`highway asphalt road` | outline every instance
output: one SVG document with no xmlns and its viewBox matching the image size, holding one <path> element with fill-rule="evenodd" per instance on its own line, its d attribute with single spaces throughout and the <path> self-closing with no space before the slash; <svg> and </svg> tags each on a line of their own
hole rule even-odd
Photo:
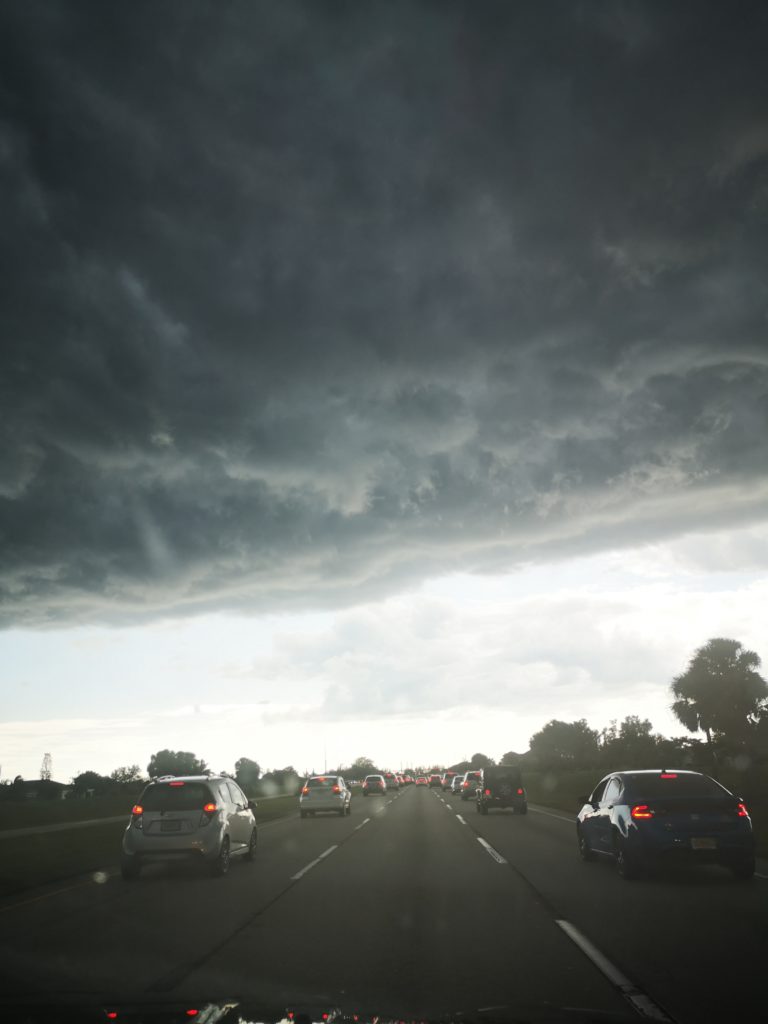
<svg viewBox="0 0 768 1024">
<path fill-rule="evenodd" d="M 0 906 L 0 991 L 5 995 L 101 996 L 106 999 L 247 997 L 279 1005 L 327 1004 L 358 1012 L 428 1017 L 505 1006 L 532 1020 L 548 1020 L 551 1007 L 584 1007 L 620 1017 L 694 1022 L 756 1019 L 741 1010 L 762 1004 L 762 970 L 768 938 L 768 880 L 738 883 L 715 866 L 624 883 L 607 863 L 582 864 L 577 857 L 573 823 L 564 815 L 533 808 L 524 818 L 502 810 L 479 817 L 472 803 L 411 786 L 393 798 L 354 796 L 351 817 L 282 818 L 261 827 L 256 863 L 233 862 L 229 875 L 215 880 L 190 867 L 148 867 L 138 882 L 124 883 L 109 865 L 102 873 L 6 899 Z"/>
</svg>

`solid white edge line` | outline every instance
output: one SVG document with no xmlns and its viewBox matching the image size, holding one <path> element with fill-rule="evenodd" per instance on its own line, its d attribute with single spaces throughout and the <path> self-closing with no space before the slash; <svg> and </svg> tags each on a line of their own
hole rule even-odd
<svg viewBox="0 0 768 1024">
<path fill-rule="evenodd" d="M 354 831 L 356 831 L 360 829 L 365 825 L 371 820 L 370 818 L 366 818 L 365 820 L 355 827 Z"/>
<path fill-rule="evenodd" d="M 625 977 L 622 972 L 571 923 L 562 919 L 556 919 L 556 923 L 593 964 L 621 993 L 633 1006 L 641 1016 L 659 1021 L 668 1022 L 672 1020 L 663 1009 Z"/>
<path fill-rule="evenodd" d="M 577 818 L 569 818 L 562 815 L 547 811 L 529 804 L 529 810 L 560 820 L 573 824 L 576 822 Z"/>
<path fill-rule="evenodd" d="M 478 836 L 477 840 L 486 850 L 492 857 L 495 860 L 500 864 L 508 864 L 507 860 L 484 839 Z"/>
<path fill-rule="evenodd" d="M 338 843 L 329 848 L 317 858 L 296 874 L 291 876 L 291 880 L 298 880 L 309 871 L 338 848 Z"/>
<path fill-rule="evenodd" d="M 463 817 L 459 814 L 457 812 L 456 816 L 459 821 L 464 825 L 467 825 L 467 823 Z"/>
</svg>

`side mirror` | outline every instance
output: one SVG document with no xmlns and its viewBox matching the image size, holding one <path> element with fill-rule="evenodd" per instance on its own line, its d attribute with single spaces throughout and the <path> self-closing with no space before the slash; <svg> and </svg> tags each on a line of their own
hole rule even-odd
<svg viewBox="0 0 768 1024">
<path fill-rule="evenodd" d="M 577 799 L 582 806 L 586 804 L 591 802 L 588 795 L 578 796 Z"/>
</svg>

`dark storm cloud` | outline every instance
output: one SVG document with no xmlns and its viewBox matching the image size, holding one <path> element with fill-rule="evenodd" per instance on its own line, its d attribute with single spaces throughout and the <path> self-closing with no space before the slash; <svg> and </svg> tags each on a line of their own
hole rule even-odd
<svg viewBox="0 0 768 1024">
<path fill-rule="evenodd" d="M 0 506 L 4 619 L 32 623 L 233 606 L 267 609 L 356 600 L 450 568 L 503 569 L 519 562 L 765 515 L 768 461 L 767 220 L 768 212 L 768 21 L 762 4 L 417 4 L 185 4 L 7 4 L 0 14 L 0 154 L 3 263 Z"/>
</svg>

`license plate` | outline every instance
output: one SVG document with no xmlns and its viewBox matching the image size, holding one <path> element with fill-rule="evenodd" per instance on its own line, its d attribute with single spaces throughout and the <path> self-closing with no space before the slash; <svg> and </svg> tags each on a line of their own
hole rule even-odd
<svg viewBox="0 0 768 1024">
<path fill-rule="evenodd" d="M 717 848 L 717 843 L 716 839 L 707 837 L 701 838 L 691 838 L 691 848 L 695 850 L 712 850 Z"/>
<path fill-rule="evenodd" d="M 162 821 L 161 824 L 161 831 L 166 832 L 172 832 L 181 830 L 181 821 Z"/>
</svg>

